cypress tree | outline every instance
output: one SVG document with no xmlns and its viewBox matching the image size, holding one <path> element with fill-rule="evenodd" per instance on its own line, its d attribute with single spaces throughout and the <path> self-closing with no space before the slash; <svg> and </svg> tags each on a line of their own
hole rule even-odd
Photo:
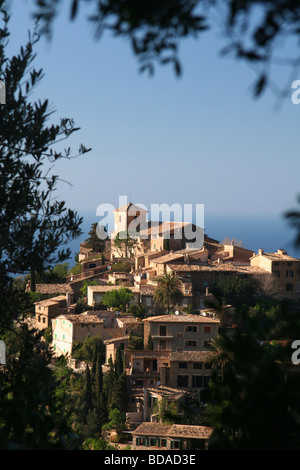
<svg viewBox="0 0 300 470">
<path fill-rule="evenodd" d="M 115 369 L 115 374 L 117 379 L 120 375 L 122 375 L 124 369 L 123 365 L 123 361 L 122 354 L 120 346 L 118 346 L 116 352 Z"/>
<path fill-rule="evenodd" d="M 95 395 L 96 399 L 97 409 L 100 413 L 101 403 L 101 397 L 103 390 L 103 372 L 100 357 L 99 355 L 97 361 L 96 365 L 95 382 Z"/>
<path fill-rule="evenodd" d="M 87 364 L 86 368 L 85 377 L 85 381 L 83 391 L 83 406 L 86 411 L 94 409 L 93 408 L 92 389 L 91 375 L 90 370 L 88 364 Z"/>
</svg>

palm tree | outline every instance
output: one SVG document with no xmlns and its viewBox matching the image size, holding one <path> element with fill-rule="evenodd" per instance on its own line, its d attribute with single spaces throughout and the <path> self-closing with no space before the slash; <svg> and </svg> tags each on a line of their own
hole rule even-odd
<svg viewBox="0 0 300 470">
<path fill-rule="evenodd" d="M 160 276 L 156 279 L 157 281 L 157 287 L 154 294 L 154 299 L 155 303 L 162 305 L 167 306 L 167 312 L 169 313 L 170 304 L 171 306 L 180 302 L 183 296 L 183 295 L 180 289 L 180 279 L 173 274 L 168 273 L 164 273 L 164 274 Z"/>
<path fill-rule="evenodd" d="M 231 365 L 234 359 L 234 355 L 230 348 L 230 338 L 224 335 L 219 335 L 210 341 L 210 345 L 212 350 L 210 354 L 208 362 L 214 366 L 220 366 L 222 371 L 222 380 L 223 378 L 224 368 L 227 364 Z"/>
</svg>

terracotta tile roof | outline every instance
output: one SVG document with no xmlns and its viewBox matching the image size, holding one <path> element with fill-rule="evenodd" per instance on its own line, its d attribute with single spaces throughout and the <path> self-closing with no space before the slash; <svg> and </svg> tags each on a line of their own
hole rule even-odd
<svg viewBox="0 0 300 470">
<path fill-rule="evenodd" d="M 210 356 L 211 356 L 211 352 L 209 351 L 184 351 L 180 352 L 174 351 L 175 352 L 170 352 L 170 361 L 173 362 L 181 361 L 186 362 L 207 362 Z"/>
<path fill-rule="evenodd" d="M 245 274 L 249 273 L 258 274 L 266 273 L 265 269 L 255 266 L 247 266 L 228 264 L 225 263 L 208 265 L 184 264 L 175 264 L 171 263 L 173 264 L 168 264 L 168 266 L 172 271 L 181 272 L 181 271 L 188 272 L 234 272 L 238 274 Z"/>
<path fill-rule="evenodd" d="M 56 319 L 61 318 L 63 318 L 69 321 L 73 324 L 85 324 L 102 323 L 106 320 L 103 318 L 109 314 L 112 314 L 112 312 L 103 311 L 97 312 L 92 312 L 88 311 L 80 314 L 70 314 L 62 315 L 56 318 Z"/>
<path fill-rule="evenodd" d="M 143 422 L 135 429 L 134 434 L 142 435 L 159 436 L 167 436 L 169 430 L 171 429 L 172 425 L 166 425 L 159 423 Z"/>
<path fill-rule="evenodd" d="M 201 250 L 194 250 L 196 251 L 189 250 L 188 249 L 189 253 L 185 250 L 180 250 L 178 251 L 166 254 L 158 258 L 153 259 L 150 261 L 154 264 L 162 264 L 170 262 L 170 261 L 182 258 L 187 254 L 190 254 L 200 251 Z"/>
<path fill-rule="evenodd" d="M 182 222 L 166 221 L 162 222 L 158 221 L 149 221 L 148 223 L 147 221 L 148 227 L 143 229 L 139 232 L 139 236 L 149 238 L 159 236 L 163 234 L 174 233 L 172 232 L 177 231 L 179 232 L 185 226 L 190 224 L 186 222 Z"/>
<path fill-rule="evenodd" d="M 44 294 L 58 294 L 73 293 L 73 289 L 72 288 L 69 284 L 65 283 L 66 284 L 37 284 L 36 287 L 36 292 L 38 292 Z"/>
<path fill-rule="evenodd" d="M 267 258 L 272 261 L 300 261 L 299 259 L 288 255 L 284 250 L 279 250 L 278 252 L 272 253 L 262 252 L 260 255 L 259 253 L 254 255 L 252 258 L 252 259 L 259 256 L 263 256 L 263 257 Z"/>
<path fill-rule="evenodd" d="M 213 432 L 213 428 L 212 427 L 204 426 L 182 425 L 177 424 L 173 424 L 173 425 L 170 430 L 169 428 L 168 435 L 170 437 L 186 438 L 205 439 L 209 439 L 211 436 Z"/>
<path fill-rule="evenodd" d="M 109 291 L 118 290 L 122 288 L 122 286 L 118 285 L 97 285 L 93 286 L 88 286 L 88 289 L 93 292 L 107 292 Z M 138 293 L 139 291 L 139 287 L 131 286 L 128 287 L 132 292 L 133 293 Z"/>
<path fill-rule="evenodd" d="M 168 322 L 173 323 L 171 322 L 178 323 L 216 323 L 214 324 L 220 323 L 220 321 L 215 319 L 210 318 L 199 315 L 187 315 L 183 314 L 177 315 L 170 315 L 166 314 L 166 315 L 155 316 L 146 318 L 141 321 L 146 322 L 156 322 L 163 323 Z"/>
<path fill-rule="evenodd" d="M 163 385 L 158 385 L 154 386 L 150 385 L 152 386 L 147 386 L 147 388 L 148 392 L 165 397 L 169 399 L 177 400 L 178 399 L 188 394 L 189 392 L 187 391 L 175 388 L 168 387 Z"/>
<path fill-rule="evenodd" d="M 141 285 L 141 287 L 140 291 L 141 295 L 148 295 L 153 296 L 156 289 L 156 287 L 151 285 L 147 286 L 143 285 Z"/>
<path fill-rule="evenodd" d="M 36 302 L 35 301 L 35 305 L 46 306 L 53 305 L 58 303 L 61 301 L 66 301 L 66 295 L 61 295 L 48 299 L 43 300 Z"/>
<path fill-rule="evenodd" d="M 115 342 L 122 341 L 124 341 L 128 339 L 128 341 L 130 337 L 128 334 L 127 336 L 123 336 L 119 337 L 111 338 L 103 341 L 105 345 L 106 344 L 111 344 Z"/>
<path fill-rule="evenodd" d="M 135 435 L 160 436 L 176 438 L 203 439 L 209 439 L 213 432 L 213 428 L 206 426 L 180 425 L 179 424 L 167 425 L 161 423 L 157 423 L 143 422 L 137 427 L 133 433 Z"/>
</svg>

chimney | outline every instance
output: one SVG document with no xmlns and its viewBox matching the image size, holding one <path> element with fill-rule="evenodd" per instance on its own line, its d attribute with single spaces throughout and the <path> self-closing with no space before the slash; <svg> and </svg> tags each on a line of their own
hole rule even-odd
<svg viewBox="0 0 300 470">
<path fill-rule="evenodd" d="M 263 249 L 259 249 L 258 252 L 259 255 L 261 255 L 265 252 L 264 251 Z"/>
</svg>

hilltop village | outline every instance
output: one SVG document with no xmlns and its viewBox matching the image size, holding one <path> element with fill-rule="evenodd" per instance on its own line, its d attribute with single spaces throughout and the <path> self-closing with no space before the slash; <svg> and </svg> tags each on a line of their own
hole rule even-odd
<svg viewBox="0 0 300 470">
<path fill-rule="evenodd" d="M 176 222 L 159 222 L 148 238 L 140 236 L 122 243 L 118 238 L 119 232 L 126 232 L 129 224 L 136 216 L 147 218 L 143 210 L 132 203 L 115 210 L 115 229 L 100 247 L 90 241 L 81 242 L 75 268 L 69 273 L 64 283 L 36 283 L 36 292 L 41 297 L 35 304 L 33 327 L 49 334 L 48 345 L 53 354 L 53 363 L 63 357 L 74 374 L 84 377 L 88 368 L 93 370 L 93 360 L 85 360 L 77 354 L 79 346 L 93 339 L 100 339 L 102 344 L 101 379 L 113 373 L 122 376 L 124 420 L 120 429 L 116 423 L 102 428 L 101 439 L 119 449 L 128 446 L 132 449 L 207 449 L 214 436 L 215 428 L 192 419 L 189 414 L 198 413 L 200 417 L 206 403 L 206 393 L 213 375 L 221 381 L 223 372 L 222 364 L 211 360 L 212 346 L 220 330 L 234 331 L 234 313 L 237 305 L 232 289 L 227 296 L 229 285 L 240 286 L 243 298 L 257 298 L 286 299 L 297 302 L 299 295 L 299 261 L 280 248 L 275 253 L 268 253 L 261 249 L 256 253 L 232 241 L 220 242 L 205 235 L 202 249 L 194 249 L 182 235 L 181 239 L 174 234 L 183 227 Z M 26 288 L 30 292 L 30 282 Z"/>
</svg>

